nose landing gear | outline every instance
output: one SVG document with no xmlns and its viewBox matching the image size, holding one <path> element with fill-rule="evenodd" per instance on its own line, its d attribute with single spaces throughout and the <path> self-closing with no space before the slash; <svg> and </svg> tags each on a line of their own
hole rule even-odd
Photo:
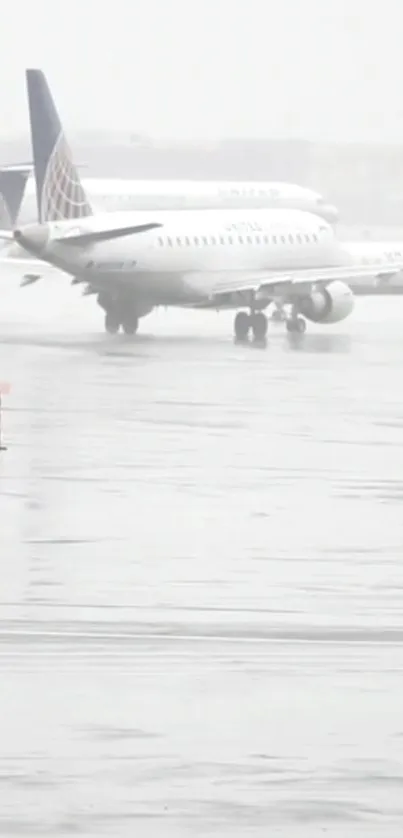
<svg viewBox="0 0 403 838">
<path fill-rule="evenodd" d="M 137 332 L 139 320 L 138 316 L 131 306 L 127 304 L 122 300 L 115 300 L 100 294 L 98 297 L 98 302 L 105 312 L 105 330 L 110 334 L 117 334 L 121 328 L 126 335 L 133 335 Z"/>
</svg>

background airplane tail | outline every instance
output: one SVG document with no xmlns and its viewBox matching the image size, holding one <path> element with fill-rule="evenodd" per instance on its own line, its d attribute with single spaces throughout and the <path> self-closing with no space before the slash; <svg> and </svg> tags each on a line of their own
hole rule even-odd
<svg viewBox="0 0 403 838">
<path fill-rule="evenodd" d="M 72 155 L 66 140 L 59 116 L 43 72 L 38 69 L 26 69 L 26 77 L 34 168 L 35 174 L 38 217 L 40 223 L 52 221 L 83 218 L 92 215 L 92 210 L 79 177 L 77 169 L 73 162 Z"/>
<path fill-rule="evenodd" d="M 19 214 L 25 191 L 26 182 L 33 168 L 32 164 L 12 164 L 14 165 L 0 167 L 0 227 L 4 230 L 12 230 L 16 223 Z"/>
</svg>

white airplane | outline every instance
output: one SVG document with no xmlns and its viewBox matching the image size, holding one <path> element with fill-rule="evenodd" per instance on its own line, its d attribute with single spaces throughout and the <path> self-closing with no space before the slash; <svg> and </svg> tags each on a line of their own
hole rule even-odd
<svg viewBox="0 0 403 838">
<path fill-rule="evenodd" d="M 82 179 L 82 185 L 95 211 L 161 210 L 187 209 L 276 208 L 298 209 L 314 213 L 331 223 L 337 222 L 339 217 L 338 210 L 315 191 L 295 184 L 283 182 L 238 182 L 179 180 L 138 180 L 88 177 Z M 33 178 L 29 178 L 26 184 L 25 191 L 17 220 L 20 225 L 37 222 L 36 184 Z"/>
<path fill-rule="evenodd" d="M 108 332 L 117 332 L 121 326 L 128 335 L 137 331 L 139 319 L 158 305 L 218 309 L 224 308 L 245 309 L 235 316 L 235 337 L 245 341 L 251 330 L 256 340 L 264 340 L 268 328 L 264 310 L 272 300 L 280 299 L 292 306 L 286 329 L 300 332 L 306 330 L 305 318 L 318 323 L 335 323 L 350 315 L 354 304 L 354 295 L 345 280 L 352 277 L 362 281 L 378 272 L 376 264 L 354 266 L 351 256 L 337 240 L 330 225 L 319 217 L 306 212 L 282 209 L 125 212 L 94 214 L 72 159 L 52 97 L 42 70 L 26 70 L 31 133 L 40 219 L 52 219 L 14 229 L 13 239 L 33 256 L 36 268 L 38 258 L 72 276 L 74 283 L 84 283 L 86 293 L 97 294 L 99 304 L 106 312 L 105 325 Z M 403 259 L 382 265 L 382 272 L 395 273 L 403 269 Z"/>
</svg>

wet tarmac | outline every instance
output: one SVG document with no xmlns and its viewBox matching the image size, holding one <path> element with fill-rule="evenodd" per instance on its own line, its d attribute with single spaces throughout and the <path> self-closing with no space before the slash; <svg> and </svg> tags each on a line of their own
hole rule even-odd
<svg viewBox="0 0 403 838">
<path fill-rule="evenodd" d="M 240 836 L 280 835 L 289 838 L 400 836 L 403 819 L 403 717 L 401 707 L 403 646 L 403 412 L 401 389 L 403 354 L 403 299 L 359 299 L 354 316 L 338 326 L 311 326 L 302 340 L 291 342 L 280 325 L 272 326 L 267 350 L 232 345 L 232 314 L 158 312 L 143 321 L 137 339 L 103 336 L 101 315 L 94 303 L 67 287 L 57 293 L 45 287 L 4 292 L 0 316 L 0 380 L 11 382 L 11 393 L 3 397 L 3 434 L 8 450 L 0 455 L 0 828 L 5 836 Z"/>
</svg>

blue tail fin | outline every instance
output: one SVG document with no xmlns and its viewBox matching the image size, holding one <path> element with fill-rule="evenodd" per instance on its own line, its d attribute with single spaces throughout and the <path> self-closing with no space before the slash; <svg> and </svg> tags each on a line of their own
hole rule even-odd
<svg viewBox="0 0 403 838">
<path fill-rule="evenodd" d="M 17 220 L 20 210 L 24 195 L 26 183 L 32 168 L 27 165 L 22 164 L 0 167 L 0 224 L 3 229 L 9 230 L 13 229 Z"/>
<path fill-rule="evenodd" d="M 82 218 L 92 215 L 92 210 L 85 193 L 71 155 L 57 111 L 44 74 L 40 69 L 26 69 L 26 77 L 31 133 L 31 137 L 35 171 L 38 217 L 41 223 L 51 221 Z"/>
</svg>

